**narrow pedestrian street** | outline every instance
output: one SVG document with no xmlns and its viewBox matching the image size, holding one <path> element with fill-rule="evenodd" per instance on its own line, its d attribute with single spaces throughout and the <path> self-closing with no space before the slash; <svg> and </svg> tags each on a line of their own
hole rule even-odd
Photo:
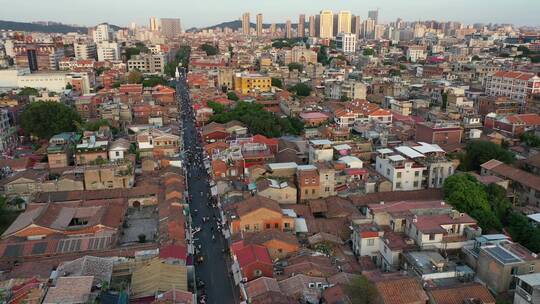
<svg viewBox="0 0 540 304">
<path fill-rule="evenodd" d="M 237 289 L 230 274 L 230 259 L 228 255 L 228 247 L 221 231 L 222 226 L 218 208 L 216 202 L 211 196 L 208 174 L 204 164 L 204 158 L 202 146 L 196 126 L 188 88 L 185 78 L 181 75 L 176 83 L 177 97 L 180 101 L 180 110 L 182 118 L 184 156 L 190 207 L 192 215 L 192 225 L 194 242 L 196 250 L 195 261 L 195 269 L 199 299 L 199 303 L 238 303 Z"/>
</svg>

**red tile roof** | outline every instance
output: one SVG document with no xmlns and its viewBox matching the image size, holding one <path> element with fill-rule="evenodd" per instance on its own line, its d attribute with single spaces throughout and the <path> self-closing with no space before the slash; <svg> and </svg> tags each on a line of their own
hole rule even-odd
<svg viewBox="0 0 540 304">
<path fill-rule="evenodd" d="M 406 277 L 406 278 L 378 281 L 380 282 L 375 283 L 384 304 L 406 304 L 427 303 L 428 297 L 421 286 L 420 282 L 413 278 Z"/>
<path fill-rule="evenodd" d="M 482 285 L 478 283 L 471 283 L 469 284 L 463 284 L 450 287 L 446 288 L 438 288 L 430 291 L 431 296 L 433 299 L 435 304 L 462 304 L 467 299 L 479 299 L 484 304 L 495 304 L 496 302 L 494 298 L 488 289 Z"/>
<path fill-rule="evenodd" d="M 241 267 L 243 268 L 251 264 L 256 263 L 263 263 L 272 265 L 272 261 L 266 247 L 259 245 L 248 245 L 234 252 Z"/>
</svg>

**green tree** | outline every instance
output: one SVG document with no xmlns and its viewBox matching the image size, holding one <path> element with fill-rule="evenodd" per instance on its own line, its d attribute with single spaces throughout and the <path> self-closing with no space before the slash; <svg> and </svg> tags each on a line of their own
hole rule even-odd
<svg viewBox="0 0 540 304">
<path fill-rule="evenodd" d="M 164 70 L 165 74 L 171 77 L 175 76 L 176 67 L 180 65 L 185 68 L 188 68 L 191 50 L 191 47 L 188 45 L 182 45 L 177 52 L 174 59 L 166 65 Z"/>
<path fill-rule="evenodd" d="M 239 98 L 234 91 L 231 91 L 227 93 L 227 97 L 229 100 L 238 101 L 239 99 Z"/>
<path fill-rule="evenodd" d="M 328 54 L 327 47 L 322 45 L 319 48 L 317 55 L 317 61 L 322 64 L 324 65 L 328 65 L 330 63 L 330 59 L 328 58 Z"/>
<path fill-rule="evenodd" d="M 291 92 L 295 93 L 298 96 L 309 96 L 311 93 L 312 88 L 308 85 L 304 83 L 297 83 L 296 85 L 289 87 L 288 91 Z"/>
<path fill-rule="evenodd" d="M 39 95 L 39 91 L 37 89 L 29 87 L 25 87 L 21 89 L 17 95 L 20 96 L 35 96 Z"/>
<path fill-rule="evenodd" d="M 288 64 L 289 71 L 298 70 L 300 72 L 302 72 L 304 67 L 303 66 L 301 63 L 295 62 L 291 62 L 293 63 Z"/>
<path fill-rule="evenodd" d="M 27 133 L 42 139 L 48 139 L 54 135 L 63 132 L 76 131 L 76 122 L 80 123 L 82 118 L 71 108 L 61 103 L 47 101 L 45 102 L 33 102 L 26 107 L 21 114 L 20 119 L 22 129 Z"/>
<path fill-rule="evenodd" d="M 481 59 L 478 55 L 474 55 L 471 60 L 474 61 L 480 61 Z"/>
<path fill-rule="evenodd" d="M 281 79 L 272 77 L 271 80 L 271 85 L 279 88 L 283 88 L 282 80 Z"/>
<path fill-rule="evenodd" d="M 10 202 L 5 196 L 0 196 L 0 234 L 2 233 L 10 226 L 20 213 L 19 211 L 16 211 L 9 207 L 9 205 L 14 206 L 22 204 L 24 200 L 17 198 Z"/>
<path fill-rule="evenodd" d="M 448 94 L 447 92 L 443 92 L 442 95 L 442 104 L 441 106 L 442 110 L 446 110 L 447 106 Z"/>
<path fill-rule="evenodd" d="M 213 111 L 214 115 L 219 114 L 221 114 L 225 112 L 225 106 L 219 103 L 212 101 L 208 101 L 207 103 L 208 107 L 210 107 Z"/>
<path fill-rule="evenodd" d="M 144 87 L 153 87 L 157 85 L 168 85 L 168 80 L 160 76 L 151 76 L 142 80 L 142 83 Z"/>
<path fill-rule="evenodd" d="M 390 69 L 388 73 L 389 76 L 392 77 L 397 76 L 401 76 L 401 74 L 400 70 L 396 69 Z"/>
<path fill-rule="evenodd" d="M 377 289 L 375 285 L 371 282 L 364 276 L 362 275 L 357 278 L 354 278 L 350 283 L 345 289 L 346 293 L 348 294 L 351 299 L 352 303 L 359 304 L 375 304 L 379 303 L 379 294 Z"/>
<path fill-rule="evenodd" d="M 367 48 L 363 50 L 363 55 L 366 56 L 373 56 L 375 55 L 375 51 L 371 48 Z"/>
<path fill-rule="evenodd" d="M 219 49 L 215 46 L 207 43 L 200 45 L 200 49 L 203 51 L 205 51 L 208 56 L 211 56 L 219 54 Z"/>
<path fill-rule="evenodd" d="M 535 132 L 526 132 L 521 135 L 520 136 L 520 140 L 528 146 L 531 147 L 539 147 L 540 145 L 540 137 L 537 136 L 533 133 Z"/>
<path fill-rule="evenodd" d="M 65 88 L 66 90 L 70 90 L 73 89 L 73 85 L 72 87 L 71 83 L 68 83 Z"/>
<path fill-rule="evenodd" d="M 128 75 L 128 83 L 133 84 L 137 84 L 142 83 L 142 81 L 143 77 L 141 72 L 137 70 L 132 70 Z"/>
<path fill-rule="evenodd" d="M 496 144 L 489 141 L 476 140 L 468 143 L 465 148 L 466 153 L 463 161 L 460 166 L 465 171 L 478 170 L 480 169 L 480 165 L 492 159 L 496 159 L 503 162 L 508 163 L 514 163 L 515 157 L 513 153 L 503 148 Z"/>
<path fill-rule="evenodd" d="M 504 222 L 508 216 L 511 210 L 512 205 L 507 196 L 506 189 L 499 185 L 494 183 L 492 183 L 485 187 L 485 190 L 488 196 L 488 201 L 491 206 L 491 208 L 494 212 L 496 217 L 500 220 Z"/>
<path fill-rule="evenodd" d="M 482 184 L 477 181 L 474 177 L 468 174 L 456 174 L 447 178 L 444 183 L 443 189 L 446 201 L 456 208 L 459 212 L 464 212 L 476 219 L 484 231 L 497 231 L 501 229 L 501 222 L 496 216 L 488 200 L 488 196 Z"/>
</svg>

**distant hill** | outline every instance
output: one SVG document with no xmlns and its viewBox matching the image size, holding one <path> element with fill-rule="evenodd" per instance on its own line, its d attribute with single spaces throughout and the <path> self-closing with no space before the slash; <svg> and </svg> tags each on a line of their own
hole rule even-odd
<svg viewBox="0 0 540 304">
<path fill-rule="evenodd" d="M 240 29 L 242 27 L 242 23 L 241 20 L 233 20 L 235 21 L 222 22 L 222 23 L 211 26 L 202 29 L 210 29 L 223 28 L 227 27 L 236 30 Z M 285 28 L 285 23 L 276 23 L 276 27 L 279 28 Z M 270 28 L 271 24 L 263 24 L 263 28 Z M 293 22 L 292 27 L 293 28 L 297 28 L 297 24 Z M 254 28 L 256 27 L 256 23 L 251 23 L 251 27 Z"/>
<path fill-rule="evenodd" d="M 8 30 L 19 31 L 32 32 L 55 33 L 67 33 L 71 32 L 86 33 L 88 32 L 88 27 L 74 26 L 58 23 L 49 22 L 48 25 L 36 23 L 6 21 L 0 20 L 0 30 Z M 121 28 L 115 25 L 110 25 L 112 29 L 117 30 Z"/>
</svg>

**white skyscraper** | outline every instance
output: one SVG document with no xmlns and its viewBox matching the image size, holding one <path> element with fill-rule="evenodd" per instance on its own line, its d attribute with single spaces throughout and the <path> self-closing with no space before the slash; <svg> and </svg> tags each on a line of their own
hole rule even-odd
<svg viewBox="0 0 540 304">
<path fill-rule="evenodd" d="M 93 39 L 95 43 L 107 42 L 112 40 L 112 30 L 107 23 L 103 23 L 96 26 L 93 32 Z"/>
</svg>

